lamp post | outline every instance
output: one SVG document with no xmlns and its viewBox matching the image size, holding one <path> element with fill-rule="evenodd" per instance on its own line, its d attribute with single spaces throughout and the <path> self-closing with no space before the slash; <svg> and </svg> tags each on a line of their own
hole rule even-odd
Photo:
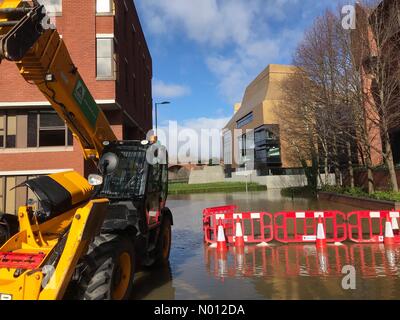
<svg viewBox="0 0 400 320">
<path fill-rule="evenodd" d="M 155 134 L 157 137 L 158 133 L 158 105 L 166 105 L 171 103 L 168 101 L 163 101 L 165 102 L 155 103 L 155 124 L 156 130 Z"/>
</svg>

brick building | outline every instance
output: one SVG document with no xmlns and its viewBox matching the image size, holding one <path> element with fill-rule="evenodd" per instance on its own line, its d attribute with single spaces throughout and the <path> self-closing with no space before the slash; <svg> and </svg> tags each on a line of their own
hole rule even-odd
<svg viewBox="0 0 400 320">
<path fill-rule="evenodd" d="M 96 101 L 105 112 L 116 134 L 119 139 L 142 139 L 152 127 L 152 93 L 151 89 L 152 69 L 152 60 L 133 0 L 84 0 L 51 0 L 52 15 L 58 30 L 69 50 L 73 60 Z M 24 204 L 29 196 L 27 188 L 10 189 L 28 179 L 35 176 L 73 169 L 84 175 L 89 171 L 89 165 L 85 164 L 79 144 L 75 141 L 65 124 L 52 109 L 45 98 L 34 85 L 26 83 L 13 63 L 3 61 L 0 67 L 0 212 L 14 213 L 19 206 Z"/>
<path fill-rule="evenodd" d="M 356 5 L 356 11 L 357 23 L 356 28 L 353 32 L 353 53 L 356 59 L 356 63 L 361 76 L 363 88 L 367 98 L 364 103 L 366 127 L 368 131 L 368 141 L 371 146 L 371 159 L 374 166 L 382 165 L 385 162 L 380 151 L 385 148 L 384 143 L 383 133 L 377 123 L 380 116 L 375 110 L 379 109 L 379 98 L 375 91 L 376 86 L 374 76 L 371 72 L 371 68 L 376 64 L 376 59 L 382 49 L 392 52 L 397 51 L 400 43 L 399 39 L 400 23 L 398 19 L 400 12 L 400 0 L 383 0 L 372 10 L 358 3 Z M 396 165 L 400 165 L 400 127 L 398 123 L 389 123 L 390 144 L 392 149 L 394 161 Z M 388 70 L 389 79 L 399 74 L 398 63 L 394 58 L 390 70 Z M 382 37 L 383 34 L 386 37 L 385 44 L 382 48 L 378 48 L 377 43 L 377 37 Z M 396 106 L 392 112 L 398 117 L 399 110 Z M 389 39 L 388 34 L 393 31 L 388 28 L 396 28 L 393 32 L 393 36 Z M 377 30 L 382 34 L 379 35 L 375 34 Z M 395 21 L 396 25 L 388 26 Z M 391 96 L 399 93 L 395 92 Z M 396 100 L 399 100 L 397 95 Z"/>
</svg>

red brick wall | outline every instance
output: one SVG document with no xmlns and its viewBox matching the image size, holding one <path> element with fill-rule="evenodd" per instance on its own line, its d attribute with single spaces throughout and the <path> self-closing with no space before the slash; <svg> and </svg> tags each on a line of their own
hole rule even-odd
<svg viewBox="0 0 400 320">
<path fill-rule="evenodd" d="M 152 128 L 152 88 L 151 84 L 152 74 L 152 61 L 133 1 L 119 1 L 114 3 L 116 7 L 115 30 L 115 37 L 117 41 L 116 51 L 118 56 L 116 100 L 140 126 L 142 130 L 146 133 Z M 145 138 L 144 132 L 130 128 L 126 128 L 124 139 L 141 139 Z M 128 11 L 124 14 L 127 6 Z"/>
<path fill-rule="evenodd" d="M 80 145 L 75 140 L 73 151 L 59 152 L 46 152 L 24 153 L 0 154 L 0 171 L 25 171 L 44 170 L 73 169 L 82 174 L 84 174 L 84 162 Z"/>
<path fill-rule="evenodd" d="M 96 33 L 114 33 L 113 17 L 96 17 L 95 12 L 95 0 L 69 0 L 63 2 L 63 9 L 62 16 L 56 18 L 57 31 L 61 34 L 67 46 L 73 60 L 83 78 L 94 97 L 98 100 L 103 99 L 115 99 L 115 81 L 96 81 Z M 35 86 L 27 84 L 19 74 L 17 69 L 14 63 L 7 62 L 3 62 L 0 67 L 0 102 L 18 102 L 47 101 Z M 99 26 L 99 30 L 95 29 Z"/>
<path fill-rule="evenodd" d="M 116 1 L 116 17 L 110 16 L 95 16 L 95 0 L 64 0 L 62 16 L 56 18 L 57 28 L 68 48 L 72 58 L 88 87 L 96 100 L 116 100 L 125 111 L 147 132 L 152 126 L 152 96 L 151 91 L 152 61 L 133 1 L 126 1 L 128 11 L 125 20 L 123 13 L 125 9 L 123 0 Z M 0 154 L 0 171 L 41 170 L 72 168 L 84 174 L 85 167 L 80 146 L 74 141 L 74 152 Z M 32 102 L 47 101 L 34 85 L 27 84 L 19 74 L 15 64 L 4 61 L 0 66 L 0 102 Z M 96 34 L 114 34 L 118 44 L 117 48 L 118 66 L 117 81 L 96 81 Z M 132 123 L 119 112 L 110 113 L 110 121 L 116 134 L 119 139 L 140 139 L 145 136 L 139 130 L 132 128 Z M 127 87 L 125 83 L 125 74 L 129 74 Z M 137 35 L 133 36 L 132 23 L 135 27 Z M 125 58 L 128 62 L 128 69 L 125 68 Z"/>
<path fill-rule="evenodd" d="M 390 190 L 390 179 L 389 174 L 387 170 L 383 170 L 379 169 L 374 172 L 374 181 L 376 190 Z M 357 171 L 359 172 L 355 172 L 355 182 L 356 186 L 366 189 L 368 188 L 368 179 L 367 172 L 365 171 Z M 350 186 L 350 180 L 346 172 L 344 179 L 344 184 L 348 186 Z M 397 179 L 399 184 L 400 184 L 400 170 L 396 170 L 397 175 Z"/>
</svg>

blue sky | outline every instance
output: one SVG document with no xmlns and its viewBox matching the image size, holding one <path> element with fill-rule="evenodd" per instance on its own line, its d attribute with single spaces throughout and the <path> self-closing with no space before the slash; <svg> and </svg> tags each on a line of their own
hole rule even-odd
<svg viewBox="0 0 400 320">
<path fill-rule="evenodd" d="M 314 19 L 328 8 L 335 8 L 344 1 L 333 0 L 159 0 L 135 0 L 142 24 L 153 59 L 154 76 L 153 83 L 153 97 L 155 101 L 169 100 L 173 103 L 168 106 L 161 106 L 159 110 L 159 122 L 164 125 L 170 120 L 177 121 L 181 127 L 204 128 L 222 127 L 233 114 L 233 103 L 241 101 L 246 86 L 270 63 L 285 64 L 291 63 L 293 53 L 305 30 L 311 26 Z"/>
</svg>

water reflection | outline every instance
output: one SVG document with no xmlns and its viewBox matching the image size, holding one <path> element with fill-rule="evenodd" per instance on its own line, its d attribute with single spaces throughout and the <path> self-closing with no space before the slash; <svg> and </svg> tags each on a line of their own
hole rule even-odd
<svg viewBox="0 0 400 320">
<path fill-rule="evenodd" d="M 205 246 L 204 253 L 204 259 L 207 272 L 217 278 L 243 278 L 272 277 L 337 277 L 343 275 L 342 271 L 344 266 L 351 265 L 355 267 L 358 275 L 363 278 L 390 277 L 399 277 L 398 265 L 400 258 L 400 247 L 386 247 L 382 245 L 357 245 L 347 244 L 345 245 L 329 245 L 323 249 L 318 249 L 313 245 L 273 245 L 266 247 L 245 247 L 243 251 L 231 247 L 228 253 L 220 254 L 216 249 Z"/>
</svg>

